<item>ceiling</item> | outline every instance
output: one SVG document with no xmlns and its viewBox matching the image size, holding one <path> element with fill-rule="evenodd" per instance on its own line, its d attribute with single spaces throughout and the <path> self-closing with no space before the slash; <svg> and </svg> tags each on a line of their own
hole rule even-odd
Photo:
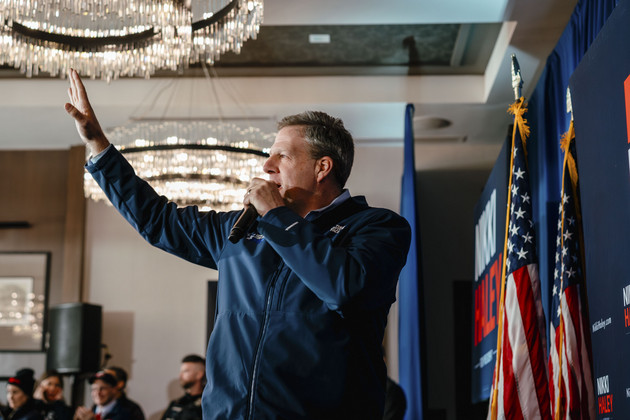
<svg viewBox="0 0 630 420">
<path fill-rule="evenodd" d="M 99 80 L 85 82 L 91 101 L 103 127 L 122 125 L 131 118 L 183 117 L 188 118 L 245 117 L 266 129 L 273 130 L 272 121 L 287 114 L 309 109 L 320 109 L 342 118 L 361 146 L 400 146 L 403 135 L 403 116 L 406 102 L 415 104 L 416 163 L 419 169 L 464 168 L 489 168 L 495 160 L 509 124 L 509 118 L 505 111 L 514 98 L 511 85 L 510 56 L 515 53 L 520 64 L 524 81 L 523 94 L 529 96 L 575 5 L 574 0 L 345 0 L 266 0 L 263 25 L 257 39 L 246 42 L 240 55 L 228 53 L 212 67 L 193 66 L 177 74 L 161 72 L 150 79 L 120 79 L 108 84 Z M 80 143 L 73 124 L 62 108 L 66 100 L 67 81 L 45 77 L 27 79 L 16 70 L 5 67 L 0 69 L 0 91 L 3 99 L 0 104 L 0 150 L 63 149 Z"/>
</svg>

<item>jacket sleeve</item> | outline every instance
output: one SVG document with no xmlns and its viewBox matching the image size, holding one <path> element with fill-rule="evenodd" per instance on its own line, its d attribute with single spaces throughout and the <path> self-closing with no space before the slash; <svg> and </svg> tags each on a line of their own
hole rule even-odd
<svg viewBox="0 0 630 420">
<path fill-rule="evenodd" d="M 411 238 L 410 228 L 406 220 L 393 212 L 383 209 L 369 209 L 363 211 L 364 216 L 356 217 L 343 228 L 338 239 L 331 238 L 317 229 L 315 225 L 307 221 L 284 206 L 272 210 L 259 220 L 258 229 L 274 249 L 297 275 L 304 284 L 333 310 L 343 313 L 356 310 L 368 310 L 393 303 L 398 276 L 406 261 Z"/>
<path fill-rule="evenodd" d="M 238 212 L 217 213 L 213 211 L 206 213 L 200 212 L 196 205 L 178 209 L 176 204 L 157 194 L 149 184 L 137 176 L 131 166 L 124 158 L 118 150 L 112 147 L 95 163 L 86 163 L 86 168 L 103 190 L 113 205 L 130 224 L 151 244 L 170 253 L 200 265 L 215 269 L 218 267 L 216 262 L 227 239 L 230 228 L 238 216 Z"/>
</svg>

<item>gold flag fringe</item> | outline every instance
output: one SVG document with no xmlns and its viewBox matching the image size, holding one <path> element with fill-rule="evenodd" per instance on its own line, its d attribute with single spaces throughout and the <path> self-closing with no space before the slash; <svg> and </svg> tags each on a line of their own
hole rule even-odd
<svg viewBox="0 0 630 420">
<path fill-rule="evenodd" d="M 530 132 L 530 128 L 527 124 L 527 120 L 523 116 L 527 111 L 527 105 L 523 96 L 518 101 L 514 102 L 508 109 L 508 113 L 515 116 L 515 122 L 518 126 L 524 146 L 526 145 L 526 140 L 529 136 Z"/>
<path fill-rule="evenodd" d="M 577 181 L 578 177 L 576 163 L 574 158 L 569 151 L 569 147 L 571 142 L 575 137 L 574 123 L 571 121 L 569 129 L 561 138 L 560 143 L 561 148 L 565 154 L 565 159 L 569 172 L 570 177 L 572 181 L 573 187 L 575 188 Z"/>
</svg>

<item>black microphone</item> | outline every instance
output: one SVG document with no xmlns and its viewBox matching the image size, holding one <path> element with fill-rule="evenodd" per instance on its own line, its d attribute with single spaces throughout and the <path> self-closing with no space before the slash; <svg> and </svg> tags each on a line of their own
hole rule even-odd
<svg viewBox="0 0 630 420">
<path fill-rule="evenodd" d="M 228 238 L 231 243 L 236 243 L 245 236 L 246 233 L 257 218 L 258 214 L 254 206 L 250 204 L 245 207 L 243 212 L 240 216 L 236 221 L 231 230 Z"/>
</svg>

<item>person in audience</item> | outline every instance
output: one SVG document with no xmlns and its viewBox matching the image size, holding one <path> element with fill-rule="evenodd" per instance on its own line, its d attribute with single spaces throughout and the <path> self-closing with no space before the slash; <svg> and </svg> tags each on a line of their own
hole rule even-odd
<svg viewBox="0 0 630 420">
<path fill-rule="evenodd" d="M 382 420 L 403 420 L 407 409 L 407 402 L 405 394 L 401 386 L 397 383 L 388 375 L 386 381 L 386 387 L 385 389 L 386 393 L 385 406 Z M 385 364 L 387 365 L 386 351 L 385 347 L 382 347 Z"/>
<path fill-rule="evenodd" d="M 7 397 L 8 407 L 6 407 L 0 416 L 4 420 L 42 420 L 41 414 L 33 398 L 34 387 L 35 383 L 33 370 L 29 368 L 24 368 L 17 371 L 16 374 L 8 379 L 7 388 Z"/>
<path fill-rule="evenodd" d="M 134 401 L 128 398 L 125 391 L 128 378 L 127 370 L 117 366 L 113 366 L 104 369 L 104 372 L 108 373 L 115 377 L 117 381 L 116 390 L 116 397 L 119 401 L 120 404 L 131 412 L 133 420 L 145 420 L 145 417 L 142 408 Z"/>
<path fill-rule="evenodd" d="M 34 398 L 43 417 L 47 420 L 68 420 L 72 419 L 72 409 L 64 402 L 63 388 L 64 384 L 62 375 L 53 369 L 45 372 L 40 376 L 37 387 L 34 392 Z"/>
<path fill-rule="evenodd" d="M 101 371 L 88 378 L 91 386 L 91 397 L 94 404 L 91 409 L 83 406 L 78 407 L 74 415 L 74 420 L 133 420 L 132 415 L 128 408 L 122 406 L 116 397 L 117 393 L 116 387 L 118 382 L 115 377 L 108 373 Z"/>
<path fill-rule="evenodd" d="M 403 420 L 407 407 L 406 397 L 402 388 L 393 380 L 388 375 L 386 385 L 386 394 L 385 407 L 383 416 L 383 420 Z"/>
<path fill-rule="evenodd" d="M 188 355 L 183 358 L 181 363 L 179 377 L 180 384 L 185 393 L 182 397 L 172 401 L 162 416 L 162 420 L 202 420 L 202 412 L 201 403 L 202 393 L 206 383 L 205 370 L 205 359 L 197 355 Z"/>
</svg>

